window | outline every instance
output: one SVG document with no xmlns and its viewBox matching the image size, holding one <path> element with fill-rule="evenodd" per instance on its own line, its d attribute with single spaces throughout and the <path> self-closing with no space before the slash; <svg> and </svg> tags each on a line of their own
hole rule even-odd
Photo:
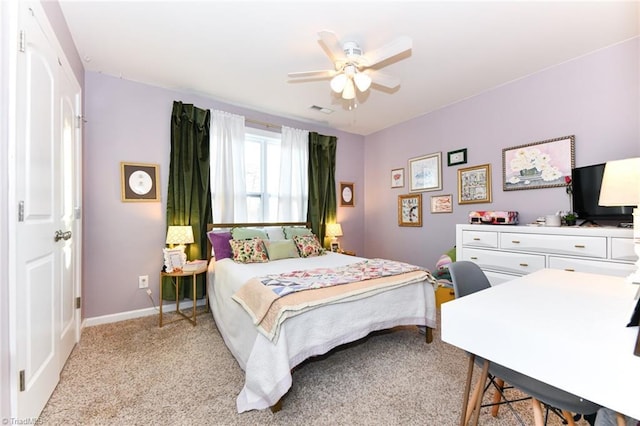
<svg viewBox="0 0 640 426">
<path fill-rule="evenodd" d="M 247 128 L 245 136 L 245 163 L 247 206 L 247 217 L 249 222 L 277 222 L 278 199 L 280 172 L 280 150 L 281 134 L 257 129 Z"/>
</svg>

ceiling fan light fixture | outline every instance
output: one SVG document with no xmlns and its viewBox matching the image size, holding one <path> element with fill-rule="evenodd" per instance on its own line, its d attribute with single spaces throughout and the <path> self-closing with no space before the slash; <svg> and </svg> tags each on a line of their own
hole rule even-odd
<svg viewBox="0 0 640 426">
<path fill-rule="evenodd" d="M 364 92 L 368 90 L 372 82 L 372 81 L 371 77 L 367 74 L 363 72 L 358 72 L 354 77 L 354 81 L 359 91 Z"/>
<path fill-rule="evenodd" d="M 348 79 L 347 80 L 346 84 L 342 93 L 342 98 L 346 100 L 350 100 L 355 98 L 355 87 L 353 81 L 354 80 Z"/>
<path fill-rule="evenodd" d="M 346 75 L 344 73 L 340 73 L 333 77 L 330 82 L 331 89 L 336 93 L 342 93 L 345 88 L 348 79 Z"/>
</svg>

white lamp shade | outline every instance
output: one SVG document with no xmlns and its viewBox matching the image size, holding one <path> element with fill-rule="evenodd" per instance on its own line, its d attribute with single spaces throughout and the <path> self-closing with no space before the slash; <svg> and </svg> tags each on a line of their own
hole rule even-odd
<svg viewBox="0 0 640 426">
<path fill-rule="evenodd" d="M 334 223 L 330 224 L 326 224 L 326 233 L 328 237 L 338 237 L 343 236 L 343 234 L 341 226 L 339 223 Z"/>
<path fill-rule="evenodd" d="M 342 98 L 346 100 L 350 100 L 355 98 L 355 87 L 353 81 L 354 80 L 348 79 L 346 83 L 345 87 L 342 93 Z"/>
<path fill-rule="evenodd" d="M 601 188 L 599 200 L 599 205 L 606 206 L 638 206 L 640 203 L 640 157 L 606 162 Z"/>
<path fill-rule="evenodd" d="M 344 73 L 340 73 L 332 78 L 330 82 L 331 89 L 336 93 L 341 93 L 344 89 L 348 79 L 346 75 Z"/>
<path fill-rule="evenodd" d="M 191 226 L 169 226 L 166 239 L 166 244 L 176 244 L 181 245 L 186 244 L 190 244 L 194 243 L 193 231 Z"/>
<path fill-rule="evenodd" d="M 354 80 L 357 87 L 359 91 L 364 92 L 370 87 L 372 81 L 371 77 L 367 74 L 363 72 L 360 72 L 355 75 Z"/>
</svg>

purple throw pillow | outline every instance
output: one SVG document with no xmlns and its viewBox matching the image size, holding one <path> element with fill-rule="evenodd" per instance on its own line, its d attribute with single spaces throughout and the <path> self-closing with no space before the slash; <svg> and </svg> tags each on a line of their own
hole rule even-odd
<svg viewBox="0 0 640 426">
<path fill-rule="evenodd" d="M 229 241 L 232 239 L 231 232 L 212 232 L 214 231 L 208 233 L 208 237 L 211 242 L 213 250 L 213 254 L 216 260 L 220 260 L 226 258 L 232 258 L 232 252 L 231 247 Z"/>
</svg>

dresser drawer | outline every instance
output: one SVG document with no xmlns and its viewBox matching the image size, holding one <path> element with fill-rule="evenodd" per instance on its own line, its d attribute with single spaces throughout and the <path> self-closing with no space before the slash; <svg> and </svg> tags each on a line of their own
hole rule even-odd
<svg viewBox="0 0 640 426">
<path fill-rule="evenodd" d="M 464 247 L 462 251 L 463 260 L 468 260 L 477 264 L 483 269 L 523 275 L 545 268 L 545 255 L 504 252 L 499 251 L 468 248 Z"/>
<path fill-rule="evenodd" d="M 493 248 L 498 248 L 498 232 L 480 231 L 476 231 L 466 230 L 462 232 L 462 244 L 466 246 L 486 247 Z"/>
<path fill-rule="evenodd" d="M 614 262 L 558 257 L 551 256 L 549 259 L 549 268 L 572 271 L 625 277 L 632 273 L 635 269 L 633 264 L 618 263 Z"/>
<path fill-rule="evenodd" d="M 634 242 L 632 238 L 611 238 L 611 259 L 615 260 L 630 261 L 634 262 L 638 259 L 634 251 Z"/>
<path fill-rule="evenodd" d="M 502 233 L 500 236 L 500 249 L 519 251 L 560 254 L 576 256 L 599 258 L 607 258 L 607 238 L 603 237 L 555 235 L 523 234 L 514 233 Z"/>
</svg>

